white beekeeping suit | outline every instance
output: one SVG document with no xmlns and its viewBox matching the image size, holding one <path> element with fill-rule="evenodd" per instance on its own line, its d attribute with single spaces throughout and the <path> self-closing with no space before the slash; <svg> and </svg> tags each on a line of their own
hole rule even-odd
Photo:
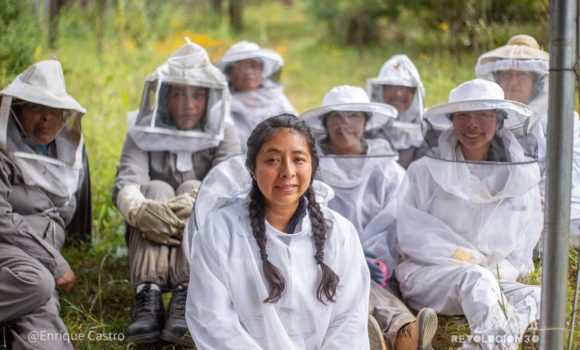
<svg viewBox="0 0 580 350">
<path fill-rule="evenodd" d="M 548 98 L 549 66 L 549 54 L 541 49 L 535 38 L 525 35 L 515 35 L 505 45 L 481 55 L 478 59 L 475 69 L 477 77 L 496 82 L 502 86 L 507 98 L 515 99 L 530 106 L 534 111 L 534 115 L 530 120 L 529 131 L 538 141 L 538 159 L 544 182 L 547 150 Z M 580 120 L 577 113 L 574 113 L 573 157 L 570 234 L 572 243 L 578 246 L 578 240 L 580 236 Z M 516 74 L 531 73 L 533 78 L 532 94 L 529 96 L 522 92 L 523 77 Z M 512 80 L 501 80 L 507 73 L 511 74 Z"/>
<path fill-rule="evenodd" d="M 267 117 L 284 112 L 296 115 L 296 110 L 285 94 L 283 85 L 276 82 L 282 70 L 284 63 L 282 56 L 273 50 L 262 48 L 254 42 L 240 41 L 229 48 L 224 55 L 215 64 L 226 76 L 229 82 L 232 97 L 231 106 L 231 116 L 240 138 L 242 149 L 245 150 L 248 137 L 256 125 Z M 236 90 L 232 83 L 231 74 L 231 67 L 238 62 L 251 59 L 259 61 L 262 66 L 262 84 L 257 88 L 249 90 Z"/>
<path fill-rule="evenodd" d="M 378 76 L 367 80 L 367 92 L 372 102 L 387 103 L 384 99 L 383 90 L 385 86 L 389 86 L 406 87 L 415 89 L 412 101 L 408 109 L 399 112 L 397 119 L 392 128 L 388 127 L 385 130 L 397 150 L 404 150 L 413 147 L 419 147 L 423 141 L 420 125 L 421 119 L 424 109 L 425 88 L 424 87 L 417 69 L 410 59 L 405 54 L 397 54 L 388 59 L 380 69 Z"/>
<path fill-rule="evenodd" d="M 466 315 L 473 336 L 521 336 L 532 321 L 539 320 L 540 287 L 518 284 L 515 278 L 528 276 L 533 269 L 532 252 L 539 238 L 542 227 L 539 190 L 540 172 L 536 160 L 527 156 L 515 136 L 507 128 L 523 127 L 533 110 L 522 104 L 505 100 L 503 92 L 497 84 L 478 79 L 464 83 L 450 92 L 448 103 L 433 107 L 424 114 L 424 121 L 440 134 L 427 156 L 412 164 L 407 171 L 408 186 L 400 204 L 397 230 L 403 260 L 395 272 L 404 298 L 415 308 L 428 306 L 445 315 Z M 464 160 L 464 143 L 477 138 L 483 131 L 474 127 L 465 134 L 455 130 L 454 118 L 486 118 L 476 113 L 495 110 L 495 130 L 485 161 Z M 465 342 L 463 349 L 516 349 L 516 343 L 487 341 L 478 344 Z"/>
<path fill-rule="evenodd" d="M 313 184 L 318 202 L 323 209 L 325 218 L 333 223 L 325 245 L 325 260 L 341 278 L 335 302 L 320 303 L 314 292 L 321 276 L 313 258 L 315 252 L 309 215 L 303 218 L 298 232 L 291 234 L 280 232 L 266 221 L 266 233 L 268 241 L 268 256 L 273 265 L 279 268 L 286 281 L 286 289 L 278 303 L 265 303 L 264 299 L 268 296 L 268 284 L 262 275 L 261 258 L 251 230 L 247 198 L 251 185 L 249 173 L 244 167 L 245 156 L 237 156 L 224 161 L 210 171 L 200 187 L 194 212 L 188 223 L 189 233 L 193 238 L 191 249 L 191 276 L 186 309 L 186 320 L 198 349 L 277 349 L 364 349 L 369 347 L 366 329 L 369 278 L 361 247 L 354 229 L 350 223 L 337 213 L 326 208 L 326 204 L 333 194 L 332 189 L 315 180 Z"/>
<path fill-rule="evenodd" d="M 364 137 L 365 133 L 381 128 L 394 121 L 397 114 L 396 108 L 385 104 L 372 103 L 363 89 L 351 86 L 336 86 L 324 96 L 321 107 L 304 112 L 301 117 L 319 136 L 320 166 L 316 177 L 331 186 L 336 194 L 329 203 L 329 207 L 337 211 L 351 221 L 357 230 L 364 249 L 376 255 L 378 259 L 386 263 L 389 269 L 389 278 L 398 261 L 396 234 L 396 202 L 405 172 L 397 162 L 397 153 L 391 146 L 390 142 L 383 133 L 374 138 Z M 360 136 L 361 153 L 341 153 L 333 152 L 333 143 L 343 142 L 341 137 L 343 133 L 353 133 Z M 363 114 L 365 120 L 357 125 L 348 119 L 353 112 Z M 329 121 L 334 117 L 341 118 L 341 122 L 335 126 Z"/>
</svg>

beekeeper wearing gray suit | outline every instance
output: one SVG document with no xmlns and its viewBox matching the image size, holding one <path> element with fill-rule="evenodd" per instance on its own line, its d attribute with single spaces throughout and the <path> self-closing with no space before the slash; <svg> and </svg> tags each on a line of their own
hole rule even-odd
<svg viewBox="0 0 580 350">
<path fill-rule="evenodd" d="M 13 349 L 72 349 L 65 324 L 59 316 L 59 291 L 71 291 L 75 276 L 70 266 L 60 252 L 65 240 L 65 228 L 72 218 L 76 208 L 75 193 L 82 182 L 84 172 L 82 155 L 83 143 L 80 121 L 86 110 L 67 93 L 61 65 L 56 59 L 36 63 L 21 74 L 10 84 L 1 91 L 0 126 L 0 323 L 7 322 L 10 326 Z"/>
<path fill-rule="evenodd" d="M 226 123 L 225 119 L 229 112 L 229 97 L 227 81 L 222 73 L 210 63 L 208 54 L 202 47 L 188 41 L 180 48 L 146 80 L 140 110 L 129 114 L 130 128 L 124 144 L 113 191 L 113 200 L 127 224 L 127 241 L 129 252 L 131 281 L 136 290 L 133 308 L 133 321 L 126 333 L 128 341 L 143 343 L 152 343 L 161 339 L 181 346 L 193 346 L 193 341 L 187 330 L 184 313 L 189 277 L 189 259 L 187 239 L 183 239 L 184 225 L 192 210 L 197 189 L 201 181 L 212 167 L 223 160 L 240 152 L 239 139 L 232 125 Z M 164 291 L 171 291 L 172 295 L 166 320 L 161 295 Z"/>
</svg>

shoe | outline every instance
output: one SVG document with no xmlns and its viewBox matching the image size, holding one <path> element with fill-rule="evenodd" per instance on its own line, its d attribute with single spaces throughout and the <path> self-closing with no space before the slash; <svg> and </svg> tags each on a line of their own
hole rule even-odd
<svg viewBox="0 0 580 350">
<path fill-rule="evenodd" d="M 522 338 L 522 343 L 521 350 L 532 350 L 539 349 L 539 321 L 533 321 L 528 327 L 525 332 Z"/>
<path fill-rule="evenodd" d="M 436 312 L 430 308 L 424 308 L 419 311 L 415 321 L 404 325 L 398 332 L 395 342 L 395 348 L 398 350 L 427 350 L 431 348 L 431 343 L 436 333 L 438 322 Z"/>
<path fill-rule="evenodd" d="M 127 329 L 126 338 L 127 342 L 144 343 L 152 343 L 156 342 L 160 339 L 164 316 L 162 300 L 161 295 L 161 291 L 152 289 L 150 284 L 146 284 L 140 292 L 136 295 L 133 303 L 132 322 Z"/>
<path fill-rule="evenodd" d="M 165 326 L 161 334 L 161 339 L 174 344 L 186 347 L 193 347 L 194 343 L 190 333 L 189 332 L 185 319 L 185 309 L 187 294 L 187 289 L 181 288 L 173 291 L 172 297 L 170 303 L 168 313 L 168 317 L 165 323 Z"/>
<path fill-rule="evenodd" d="M 368 332 L 370 347 L 371 350 L 387 350 L 383 334 L 381 329 L 377 321 L 373 316 L 369 314 L 368 317 Z"/>
</svg>

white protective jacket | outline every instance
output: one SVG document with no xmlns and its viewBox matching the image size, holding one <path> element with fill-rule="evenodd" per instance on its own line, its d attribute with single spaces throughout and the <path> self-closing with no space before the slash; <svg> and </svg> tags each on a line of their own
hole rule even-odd
<svg viewBox="0 0 580 350">
<path fill-rule="evenodd" d="M 441 135 L 439 141 L 440 159 L 425 157 L 412 164 L 407 173 L 408 189 L 400 205 L 397 229 L 400 248 L 405 260 L 398 267 L 397 277 L 411 274 L 414 264 L 437 265 L 476 264 L 486 267 L 499 279 L 513 281 L 518 277 L 526 276 L 533 270 L 532 251 L 539 238 L 542 227 L 542 215 L 540 207 L 539 190 L 540 173 L 536 162 L 527 161 L 520 146 L 511 132 L 501 129 L 496 134 L 508 142 L 511 162 L 490 164 L 462 162 L 457 155 L 457 140 L 450 129 Z M 468 252 L 473 256 L 470 261 L 463 262 L 452 258 L 458 249 Z"/>
<path fill-rule="evenodd" d="M 358 157 L 343 157 L 321 156 L 317 178 L 331 186 L 335 195 L 328 203 L 328 207 L 338 212 L 354 224 L 364 249 L 376 255 L 378 259 L 388 264 L 389 278 L 400 259 L 398 251 L 397 235 L 396 231 L 397 203 L 400 194 L 403 190 L 404 169 L 396 161 L 396 156 L 388 156 L 385 152 L 374 150 L 381 147 L 375 144 L 387 141 L 380 139 L 367 140 L 369 145 L 367 155 Z"/>
<path fill-rule="evenodd" d="M 367 319 L 370 278 L 358 237 L 352 224 L 332 210 L 323 209 L 325 217 L 333 223 L 325 244 L 325 261 L 341 278 L 335 302 L 321 303 L 316 297 L 316 290 L 321 277 L 320 269 L 314 259 L 315 250 L 308 213 L 302 220 L 294 234 L 282 233 L 266 222 L 267 250 L 270 262 L 280 269 L 286 281 L 286 288 L 278 302 L 273 304 L 262 302 L 268 295 L 268 286 L 262 274 L 262 264 L 255 239 L 252 235 L 246 200 L 239 197 L 209 214 L 199 232 L 194 235 L 192 246 L 190 286 L 187 300 L 186 315 L 188 326 L 198 349 L 297 349 L 368 349 Z"/>
</svg>

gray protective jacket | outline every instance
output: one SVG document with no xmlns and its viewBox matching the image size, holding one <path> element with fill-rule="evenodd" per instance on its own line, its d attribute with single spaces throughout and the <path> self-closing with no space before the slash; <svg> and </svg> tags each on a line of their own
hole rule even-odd
<svg viewBox="0 0 580 350">
<path fill-rule="evenodd" d="M 182 172 L 176 169 L 176 161 L 177 155 L 166 151 L 152 152 L 143 151 L 135 144 L 130 135 L 127 135 L 123 148 L 120 163 L 117 169 L 113 191 L 113 201 L 116 205 L 118 192 L 127 185 L 132 184 L 143 185 L 153 180 L 161 180 L 167 183 L 175 189 L 184 182 L 190 180 L 202 180 L 212 167 L 224 160 L 232 156 L 240 153 L 240 146 L 237 133 L 232 125 L 226 124 L 224 131 L 224 140 L 216 147 L 192 153 L 193 170 Z"/>
<path fill-rule="evenodd" d="M 57 279 L 63 276 L 71 268 L 59 251 L 64 243 L 65 237 L 65 228 L 73 217 L 76 207 L 76 201 L 74 197 L 70 199 L 57 197 L 47 192 L 38 186 L 32 186 L 25 184 L 21 170 L 14 164 L 4 152 L 0 150 L 0 243 L 6 243 L 20 248 L 43 264 L 53 275 Z"/>
</svg>

